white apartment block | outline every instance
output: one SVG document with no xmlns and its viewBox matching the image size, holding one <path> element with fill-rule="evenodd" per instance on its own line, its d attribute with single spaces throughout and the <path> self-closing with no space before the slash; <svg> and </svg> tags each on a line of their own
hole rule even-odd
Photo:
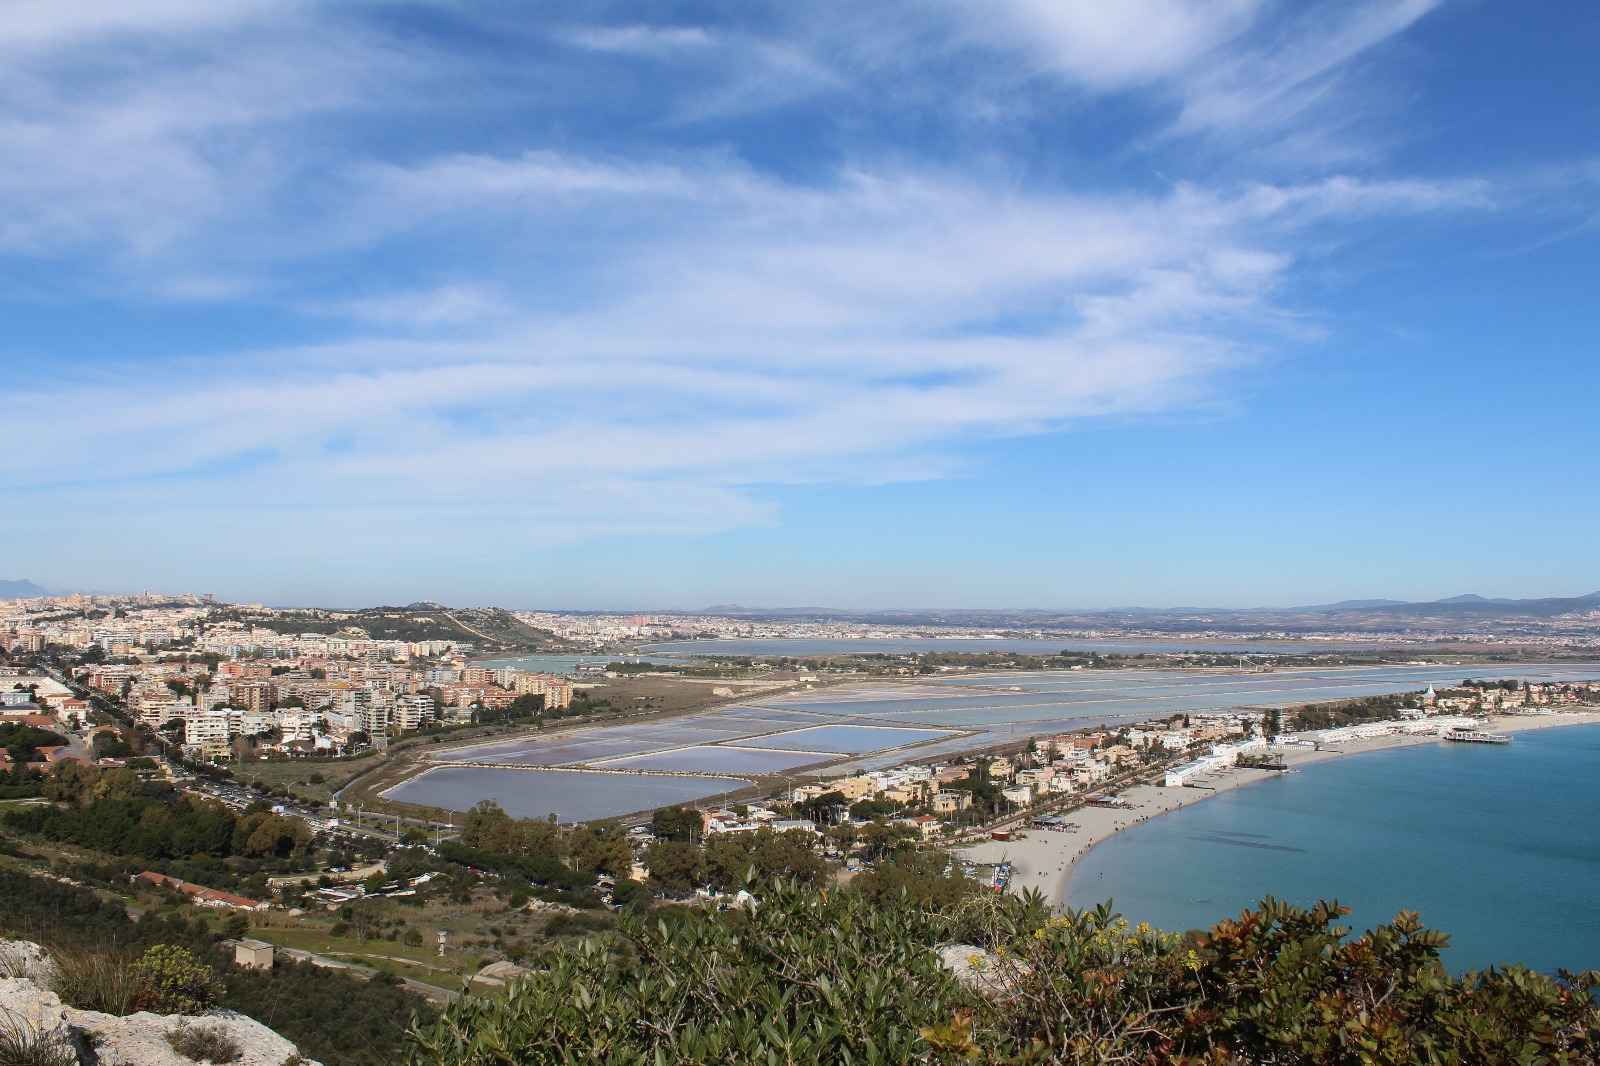
<svg viewBox="0 0 1600 1066">
<path fill-rule="evenodd" d="M 224 744 L 228 741 L 230 733 L 229 715 L 224 712 L 197 712 L 185 717 L 185 743 L 192 745 L 205 745 L 220 742 Z"/>
<path fill-rule="evenodd" d="M 397 696 L 394 703 L 393 726 L 404 731 L 413 731 L 421 728 L 434 719 L 434 703 L 432 697 L 421 694 Z"/>
</svg>

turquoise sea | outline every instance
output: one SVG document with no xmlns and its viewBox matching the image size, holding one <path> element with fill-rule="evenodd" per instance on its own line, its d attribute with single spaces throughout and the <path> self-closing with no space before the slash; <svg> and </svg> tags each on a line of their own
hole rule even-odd
<svg viewBox="0 0 1600 1066">
<path fill-rule="evenodd" d="M 1454 970 L 1513 961 L 1541 970 L 1600 968 L 1600 724 L 1519 732 L 1510 746 L 1439 744 L 1368 753 L 1324 762 L 1225 793 L 1123 832 L 1093 849 L 1075 869 L 1067 887 L 1067 904 L 1084 908 L 1109 898 L 1126 917 L 1180 932 L 1235 915 L 1268 893 L 1300 904 L 1332 897 L 1354 908 L 1346 922 L 1360 929 L 1388 920 L 1401 908 L 1419 911 L 1427 925 L 1452 934 L 1443 960 Z"/>
</svg>

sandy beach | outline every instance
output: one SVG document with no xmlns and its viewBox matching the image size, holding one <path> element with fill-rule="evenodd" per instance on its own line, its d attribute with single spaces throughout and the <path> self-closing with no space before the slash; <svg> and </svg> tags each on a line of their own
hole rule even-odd
<svg viewBox="0 0 1600 1066">
<path fill-rule="evenodd" d="M 1196 785 L 1169 788 L 1158 784 L 1139 785 L 1123 790 L 1117 797 L 1132 805 L 1128 808 L 1083 807 L 1062 816 L 1078 827 L 1071 831 L 1022 829 L 1023 838 L 1009 841 L 985 841 L 963 848 L 961 855 L 979 862 L 1008 861 L 1012 863 L 1011 891 L 1039 890 L 1053 905 L 1063 904 L 1072 867 L 1092 848 L 1122 830 L 1230 790 L 1284 773 L 1257 769 L 1230 769 L 1203 776 Z M 1319 750 L 1308 747 L 1283 747 L 1284 764 L 1291 769 L 1326 760 L 1381 750 L 1444 743 L 1438 736 L 1391 736 L 1344 742 Z M 1572 712 L 1544 715 L 1495 717 L 1483 730 L 1494 733 L 1513 733 L 1565 726 L 1600 723 L 1600 711 Z"/>
</svg>

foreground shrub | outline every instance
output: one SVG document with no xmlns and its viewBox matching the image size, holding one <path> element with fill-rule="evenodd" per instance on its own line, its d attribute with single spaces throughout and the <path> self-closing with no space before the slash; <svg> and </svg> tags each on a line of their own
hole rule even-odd
<svg viewBox="0 0 1600 1066">
<path fill-rule="evenodd" d="M 770 889 L 755 912 L 695 913 L 673 923 L 621 914 L 618 933 L 604 933 L 549 954 L 548 969 L 510 985 L 502 999 L 468 999 L 454 1004 L 435 1025 L 415 1030 L 408 1061 L 418 1066 L 483 1066 L 531 1063 L 884 1063 L 914 1061 L 928 1051 L 917 1031 L 938 1021 L 941 1009 L 960 995 L 956 982 L 924 946 L 936 936 L 935 918 L 911 907 L 873 908 L 854 892 L 830 896 L 790 885 Z"/>
<path fill-rule="evenodd" d="M 213 1009 L 226 991 L 213 969 L 198 961 L 186 948 L 164 944 L 151 947 L 130 969 L 137 982 L 134 998 L 137 1009 L 166 1014 L 203 1014 Z"/>
<path fill-rule="evenodd" d="M 1547 977 L 1516 966 L 1452 976 L 1438 959 L 1447 938 L 1408 913 L 1355 938 L 1335 922 L 1348 911 L 1332 902 L 1301 909 L 1271 899 L 1203 934 L 1181 936 L 1129 925 L 1108 909 L 1052 914 L 1037 897 L 1021 901 L 985 893 L 938 914 L 903 896 L 872 905 L 852 890 L 830 896 L 789 885 L 764 892 L 754 912 L 689 911 L 672 923 L 621 916 L 618 932 L 555 949 L 545 959 L 548 969 L 511 984 L 503 998 L 454 1003 L 434 1025 L 413 1029 L 409 1062 L 415 1066 L 493 1066 L 594 1063 L 614 1066 L 664 1066 L 668 1063 L 951 1063 L 1325 1066 L 1592 1066 L 1600 1064 L 1599 972 Z M 935 946 L 960 941 L 965 986 L 938 962 Z"/>
<path fill-rule="evenodd" d="M 994 994 L 981 1001 L 973 1045 L 996 1048 L 995 1061 L 1054 1063 L 1251 1063 L 1308 1066 L 1487 1066 L 1491 1064 L 1570 1066 L 1600 1062 L 1600 1017 L 1592 997 L 1600 974 L 1563 974 L 1559 981 L 1517 966 L 1452 976 L 1438 959 L 1448 935 L 1424 928 L 1414 912 L 1353 938 L 1335 921 L 1349 910 L 1329 901 L 1304 910 L 1268 897 L 1259 907 L 1191 939 L 1128 924 L 1106 908 L 1058 915 L 1006 943 L 989 965 Z"/>
</svg>

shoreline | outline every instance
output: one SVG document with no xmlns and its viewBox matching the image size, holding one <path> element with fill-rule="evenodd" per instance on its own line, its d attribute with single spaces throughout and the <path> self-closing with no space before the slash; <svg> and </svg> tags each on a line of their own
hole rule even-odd
<svg viewBox="0 0 1600 1066">
<path fill-rule="evenodd" d="M 1073 831 L 1027 829 L 1024 839 L 1007 841 L 986 840 L 962 849 L 963 856 L 983 863 L 1004 860 L 1012 862 L 1011 891 L 1016 894 L 1031 888 L 1042 892 L 1052 907 L 1064 906 L 1072 870 L 1094 847 L 1129 828 L 1240 787 L 1278 776 L 1285 771 L 1232 768 L 1204 776 L 1202 786 L 1167 787 L 1159 784 L 1136 785 L 1121 792 L 1117 797 L 1133 804 L 1132 809 L 1084 807 L 1064 816 L 1079 827 Z M 1338 748 L 1283 750 L 1285 765 L 1292 770 L 1311 764 L 1370 752 L 1446 743 L 1440 736 L 1394 736 L 1340 742 Z M 1600 723 L 1600 711 L 1493 717 L 1483 731 L 1500 734 Z"/>
</svg>

